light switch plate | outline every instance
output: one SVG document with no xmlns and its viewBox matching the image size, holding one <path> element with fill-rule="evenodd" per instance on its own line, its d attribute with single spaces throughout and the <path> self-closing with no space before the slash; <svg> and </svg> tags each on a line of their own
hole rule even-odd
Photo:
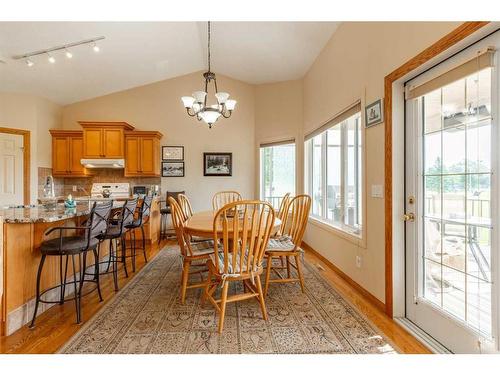
<svg viewBox="0 0 500 375">
<path fill-rule="evenodd" d="M 372 185 L 371 188 L 371 196 L 374 198 L 383 198 L 383 185 Z"/>
</svg>

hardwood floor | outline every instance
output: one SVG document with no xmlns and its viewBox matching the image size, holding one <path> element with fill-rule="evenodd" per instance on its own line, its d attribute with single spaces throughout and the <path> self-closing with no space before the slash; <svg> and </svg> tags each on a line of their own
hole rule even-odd
<svg viewBox="0 0 500 375">
<path fill-rule="evenodd" d="M 28 354 L 43 353 L 54 353 L 82 327 L 75 323 L 75 316 L 74 303 L 70 301 L 61 306 L 56 305 L 39 316 L 34 329 L 30 329 L 26 326 L 9 336 L 0 338 L 0 353 L 24 353 Z M 308 252 L 305 258 L 313 265 L 320 265 L 319 272 L 335 286 L 340 293 L 370 319 L 374 325 L 380 329 L 397 347 L 405 353 L 430 353 L 425 347 L 346 282 L 317 257 L 313 254 Z M 100 303 L 96 293 L 92 293 L 82 299 L 82 310 L 83 324 L 87 321 L 109 301 L 114 294 L 112 275 L 102 276 L 101 283 L 104 302 Z M 155 243 L 148 250 L 148 259 L 152 259 L 165 245 L 174 244 L 174 241 L 165 241 L 159 246 Z M 126 279 L 121 271 L 119 277 L 119 284 L 121 288 L 132 279 L 133 275 Z M 137 262 L 139 271 L 144 265 L 143 254 L 138 254 Z"/>
</svg>

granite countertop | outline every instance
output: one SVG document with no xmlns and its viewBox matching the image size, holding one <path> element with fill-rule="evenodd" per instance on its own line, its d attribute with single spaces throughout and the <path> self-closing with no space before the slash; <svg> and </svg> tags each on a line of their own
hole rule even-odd
<svg viewBox="0 0 500 375">
<path fill-rule="evenodd" d="M 18 208 L 8 208 L 0 209 L 0 215 L 3 219 L 4 223 L 46 223 L 69 219 L 81 216 L 89 215 L 93 204 L 88 202 L 83 203 L 77 202 L 76 208 L 65 208 L 63 204 L 57 204 L 55 209 L 50 210 L 41 205 Z M 115 202 L 113 205 L 114 208 L 118 208 L 122 206 L 124 202 Z"/>
</svg>

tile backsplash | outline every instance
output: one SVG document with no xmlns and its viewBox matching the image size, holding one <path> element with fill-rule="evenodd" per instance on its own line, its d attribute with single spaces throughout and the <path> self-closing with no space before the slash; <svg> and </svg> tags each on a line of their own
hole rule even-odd
<svg viewBox="0 0 500 375">
<path fill-rule="evenodd" d="M 148 188 L 152 185 L 161 185 L 161 181 L 160 177 L 124 177 L 124 169 L 92 169 L 93 174 L 91 176 L 83 178 L 79 177 L 54 178 L 55 192 L 56 196 L 66 196 L 71 193 L 74 196 L 79 196 L 90 195 L 91 187 L 94 182 L 129 182 L 131 189 L 135 186 L 145 186 Z M 38 170 L 38 191 L 39 197 L 43 196 L 43 188 L 46 177 L 52 173 L 52 169 L 39 167 Z M 77 192 L 73 192 L 73 186 L 77 186 Z"/>
</svg>

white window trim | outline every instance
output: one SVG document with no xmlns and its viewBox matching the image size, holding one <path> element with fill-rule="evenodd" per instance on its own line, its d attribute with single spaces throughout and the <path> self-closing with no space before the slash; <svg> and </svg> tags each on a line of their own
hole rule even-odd
<svg viewBox="0 0 500 375">
<path fill-rule="evenodd" d="M 361 159 L 356 161 L 361 164 L 361 181 L 357 181 L 361 186 L 361 213 L 362 219 L 359 228 L 352 226 L 343 223 L 345 214 L 345 186 L 347 163 L 347 147 L 341 147 L 342 161 L 343 165 L 341 171 L 341 203 L 342 211 L 340 224 L 323 218 L 324 210 L 326 209 L 327 195 L 322 193 L 321 216 L 312 213 L 312 209 L 308 220 L 312 224 L 328 231 L 363 248 L 367 248 L 366 237 L 366 207 L 365 180 L 366 176 L 365 163 L 365 132 L 362 113 L 360 113 L 359 123 L 361 134 L 361 138 L 357 140 L 361 142 Z M 304 186 L 309 194 L 312 192 L 313 179 L 312 178 L 313 165 L 312 148 L 312 138 L 304 141 L 304 164 L 305 168 L 304 173 Z M 327 161 L 327 129 L 321 135 L 322 139 L 321 152 L 323 160 Z M 326 179 L 327 162 L 322 162 L 321 189 L 323 191 L 327 183 L 323 181 Z M 342 144 L 347 144 L 347 132 L 344 127 L 341 133 L 342 140 Z M 355 151 L 355 158 L 358 159 L 358 153 Z M 356 180 L 359 173 L 356 171 Z M 342 120 L 339 124 L 344 123 Z"/>
</svg>

